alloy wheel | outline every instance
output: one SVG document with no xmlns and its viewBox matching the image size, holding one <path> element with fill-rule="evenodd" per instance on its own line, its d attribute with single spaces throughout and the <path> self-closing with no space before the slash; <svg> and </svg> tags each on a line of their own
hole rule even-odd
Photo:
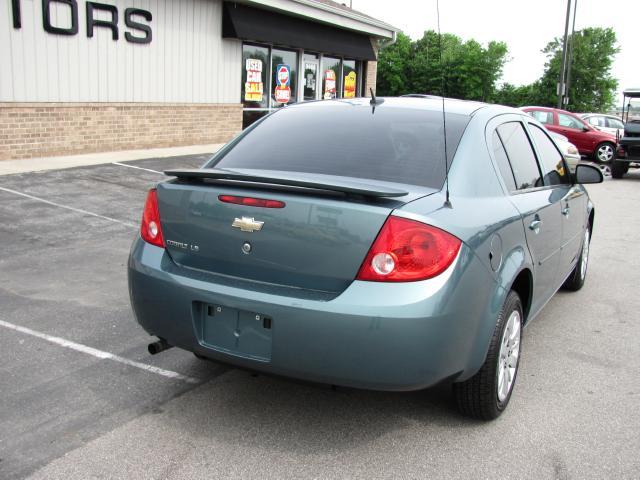
<svg viewBox="0 0 640 480">
<path fill-rule="evenodd" d="M 590 234 L 588 229 L 586 229 L 584 236 L 582 253 L 581 257 L 580 272 L 580 278 L 584 280 L 587 270 L 588 265 L 589 247 Z"/>
<path fill-rule="evenodd" d="M 504 402 L 508 397 L 514 383 L 518 362 L 520 348 L 521 318 L 519 311 L 513 310 L 510 315 L 505 326 L 502 337 L 498 362 L 498 383 L 497 396 L 499 402 Z"/>
<path fill-rule="evenodd" d="M 611 168 L 610 165 L 602 164 L 598 164 L 597 166 L 601 171 L 604 177 L 610 177 L 612 176 L 611 172 Z"/>
<path fill-rule="evenodd" d="M 598 159 L 602 162 L 609 162 L 613 159 L 614 155 L 614 151 L 613 147 L 609 144 L 603 144 L 605 145 L 601 145 L 598 149 L 597 154 Z"/>
</svg>

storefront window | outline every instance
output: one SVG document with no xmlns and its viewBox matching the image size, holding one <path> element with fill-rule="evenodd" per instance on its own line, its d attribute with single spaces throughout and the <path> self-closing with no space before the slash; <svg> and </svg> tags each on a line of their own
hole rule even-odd
<svg viewBox="0 0 640 480">
<path fill-rule="evenodd" d="M 354 98 L 358 96 L 357 87 L 358 82 L 356 64 L 356 60 L 346 60 L 346 58 L 343 62 L 343 98 Z"/>
<path fill-rule="evenodd" d="M 312 54 L 305 54 L 303 60 L 304 75 L 302 79 L 304 83 L 303 98 L 305 101 L 317 99 L 317 85 L 319 65 L 318 60 L 318 55 Z"/>
<path fill-rule="evenodd" d="M 278 108 L 288 104 L 296 103 L 297 96 L 297 78 L 298 56 L 297 52 L 273 48 L 272 51 L 271 72 L 272 84 L 271 91 L 271 107 Z"/>
<path fill-rule="evenodd" d="M 245 44 L 243 47 L 243 71 L 242 94 L 242 101 L 245 108 L 265 108 L 268 106 L 269 78 L 269 49 L 265 47 L 254 46 Z"/>
<path fill-rule="evenodd" d="M 243 103 L 243 128 L 247 127 L 257 120 L 273 110 L 298 101 L 298 87 L 302 100 L 307 101 L 319 99 L 352 98 L 362 95 L 362 63 L 358 60 L 326 56 L 320 53 L 301 52 L 301 64 L 298 51 L 268 46 L 243 44 L 243 52 L 241 102 Z"/>
<path fill-rule="evenodd" d="M 341 59 L 324 56 L 322 62 L 322 94 L 321 98 L 326 99 L 340 98 L 342 93 L 342 77 Z"/>
</svg>

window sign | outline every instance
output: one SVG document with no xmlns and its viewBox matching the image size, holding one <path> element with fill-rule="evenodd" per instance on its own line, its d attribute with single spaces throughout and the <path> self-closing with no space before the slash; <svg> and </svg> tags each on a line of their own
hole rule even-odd
<svg viewBox="0 0 640 480">
<path fill-rule="evenodd" d="M 343 98 L 355 98 L 356 94 L 356 83 L 357 77 L 355 71 L 351 71 L 345 76 L 344 81 L 344 91 Z"/>
<path fill-rule="evenodd" d="M 342 94 L 343 98 L 354 98 L 358 95 L 357 88 L 357 77 L 356 60 L 351 60 L 345 59 L 343 62 L 343 90 Z"/>
<path fill-rule="evenodd" d="M 276 76 L 277 84 L 275 88 L 274 98 L 277 103 L 286 104 L 291 100 L 290 75 L 291 70 L 289 65 L 279 64 L 276 68 Z"/>
<path fill-rule="evenodd" d="M 312 63 L 305 63 L 305 87 L 311 90 L 315 90 L 316 86 L 316 73 L 317 65 Z"/>
<path fill-rule="evenodd" d="M 263 62 L 259 59 L 247 58 L 245 64 L 246 73 L 245 94 L 245 101 L 262 102 L 263 98 L 263 84 L 262 80 Z"/>
<path fill-rule="evenodd" d="M 331 99 L 336 98 L 336 76 L 334 70 L 329 69 L 324 72 L 324 92 L 323 99 Z"/>
<path fill-rule="evenodd" d="M 325 56 L 322 59 L 322 66 L 321 70 L 322 74 L 322 83 L 321 98 L 326 99 L 330 99 L 341 98 L 343 92 L 342 85 L 343 76 L 342 69 L 342 59 Z"/>
<path fill-rule="evenodd" d="M 283 49 L 271 48 L 271 67 L 270 76 L 271 80 L 270 95 L 270 108 L 279 108 L 296 102 L 298 65 L 298 53 L 294 51 Z"/>
</svg>

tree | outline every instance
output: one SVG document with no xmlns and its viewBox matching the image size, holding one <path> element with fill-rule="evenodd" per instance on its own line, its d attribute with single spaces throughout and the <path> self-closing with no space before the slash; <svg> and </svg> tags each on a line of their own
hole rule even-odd
<svg viewBox="0 0 640 480">
<path fill-rule="evenodd" d="M 568 109 L 575 111 L 606 111 L 614 106 L 615 94 L 619 82 L 611 74 L 611 69 L 615 55 L 619 52 L 615 33 L 612 28 L 592 27 L 575 32 L 571 39 L 573 47 L 573 59 L 571 71 L 571 80 Z M 542 104 L 552 106 L 557 105 L 557 84 L 562 62 L 562 38 L 556 38 L 549 42 L 543 51 L 548 56 L 544 74 L 540 80 L 539 91 Z"/>
<path fill-rule="evenodd" d="M 508 51 L 505 42 L 489 42 L 486 47 L 473 40 L 463 41 L 455 35 L 446 33 L 441 36 L 429 29 L 417 42 L 400 32 L 396 43 L 380 51 L 378 63 L 378 94 L 383 95 L 400 95 L 408 93 L 428 93 L 464 99 L 485 101 L 514 106 L 534 105 L 555 106 L 557 101 L 556 87 L 562 62 L 562 38 L 556 38 L 549 42 L 543 51 L 548 57 L 542 77 L 530 85 L 516 86 L 506 83 L 498 88 L 497 84 L 501 77 Z M 615 33 L 611 28 L 594 27 L 575 32 L 572 38 L 573 46 L 573 57 L 568 108 L 574 111 L 605 111 L 613 106 L 618 82 L 610 73 L 615 55 L 618 51 Z"/>
<path fill-rule="evenodd" d="M 382 95 L 399 95 L 409 93 L 418 93 L 443 94 L 450 97 L 486 101 L 494 96 L 497 81 L 501 76 L 503 66 L 506 60 L 507 48 L 503 42 L 490 42 L 486 48 L 474 40 L 464 42 L 457 36 L 445 33 L 441 37 L 435 32 L 430 30 L 425 32 L 422 38 L 414 42 L 404 34 L 398 34 L 397 43 L 380 51 L 378 63 L 378 93 Z"/>
<path fill-rule="evenodd" d="M 409 67 L 412 61 L 413 55 L 413 46 L 410 38 L 401 32 L 399 32 L 395 43 L 381 50 L 378 59 L 377 82 L 376 90 L 378 94 L 394 96 L 400 95 L 407 93 L 406 86 L 409 73 Z"/>
<path fill-rule="evenodd" d="M 613 107 L 618 82 L 611 74 L 611 68 L 615 55 L 619 50 L 616 44 L 615 32 L 609 28 L 585 28 L 584 30 L 575 32 L 572 38 L 573 46 L 573 60 L 571 70 L 571 82 L 569 92 L 569 104 L 566 108 L 576 112 L 606 111 Z M 542 50 L 547 56 L 544 73 L 540 79 L 531 84 L 517 87 L 507 83 L 496 91 L 493 102 L 512 106 L 535 105 L 554 107 L 557 105 L 557 87 L 562 61 L 562 38 L 555 38 Z"/>
</svg>

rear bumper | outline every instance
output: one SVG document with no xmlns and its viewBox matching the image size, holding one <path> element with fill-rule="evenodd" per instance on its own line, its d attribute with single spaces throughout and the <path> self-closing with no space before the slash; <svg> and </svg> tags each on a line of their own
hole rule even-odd
<svg viewBox="0 0 640 480">
<path fill-rule="evenodd" d="M 416 390 L 450 379 L 462 380 L 474 374 L 483 363 L 497 314 L 492 298 L 496 293 L 496 284 L 486 269 L 464 245 L 457 260 L 444 274 L 426 281 L 400 284 L 354 281 L 344 292 L 329 301 L 269 293 L 215 282 L 204 273 L 178 267 L 164 250 L 137 239 L 132 246 L 128 267 L 131 302 L 138 322 L 149 333 L 165 339 L 171 344 L 213 359 L 250 369 L 324 383 L 382 390 Z M 272 319 L 270 359 L 263 361 L 219 350 L 203 341 L 199 306 L 207 304 L 260 313 Z"/>
</svg>

